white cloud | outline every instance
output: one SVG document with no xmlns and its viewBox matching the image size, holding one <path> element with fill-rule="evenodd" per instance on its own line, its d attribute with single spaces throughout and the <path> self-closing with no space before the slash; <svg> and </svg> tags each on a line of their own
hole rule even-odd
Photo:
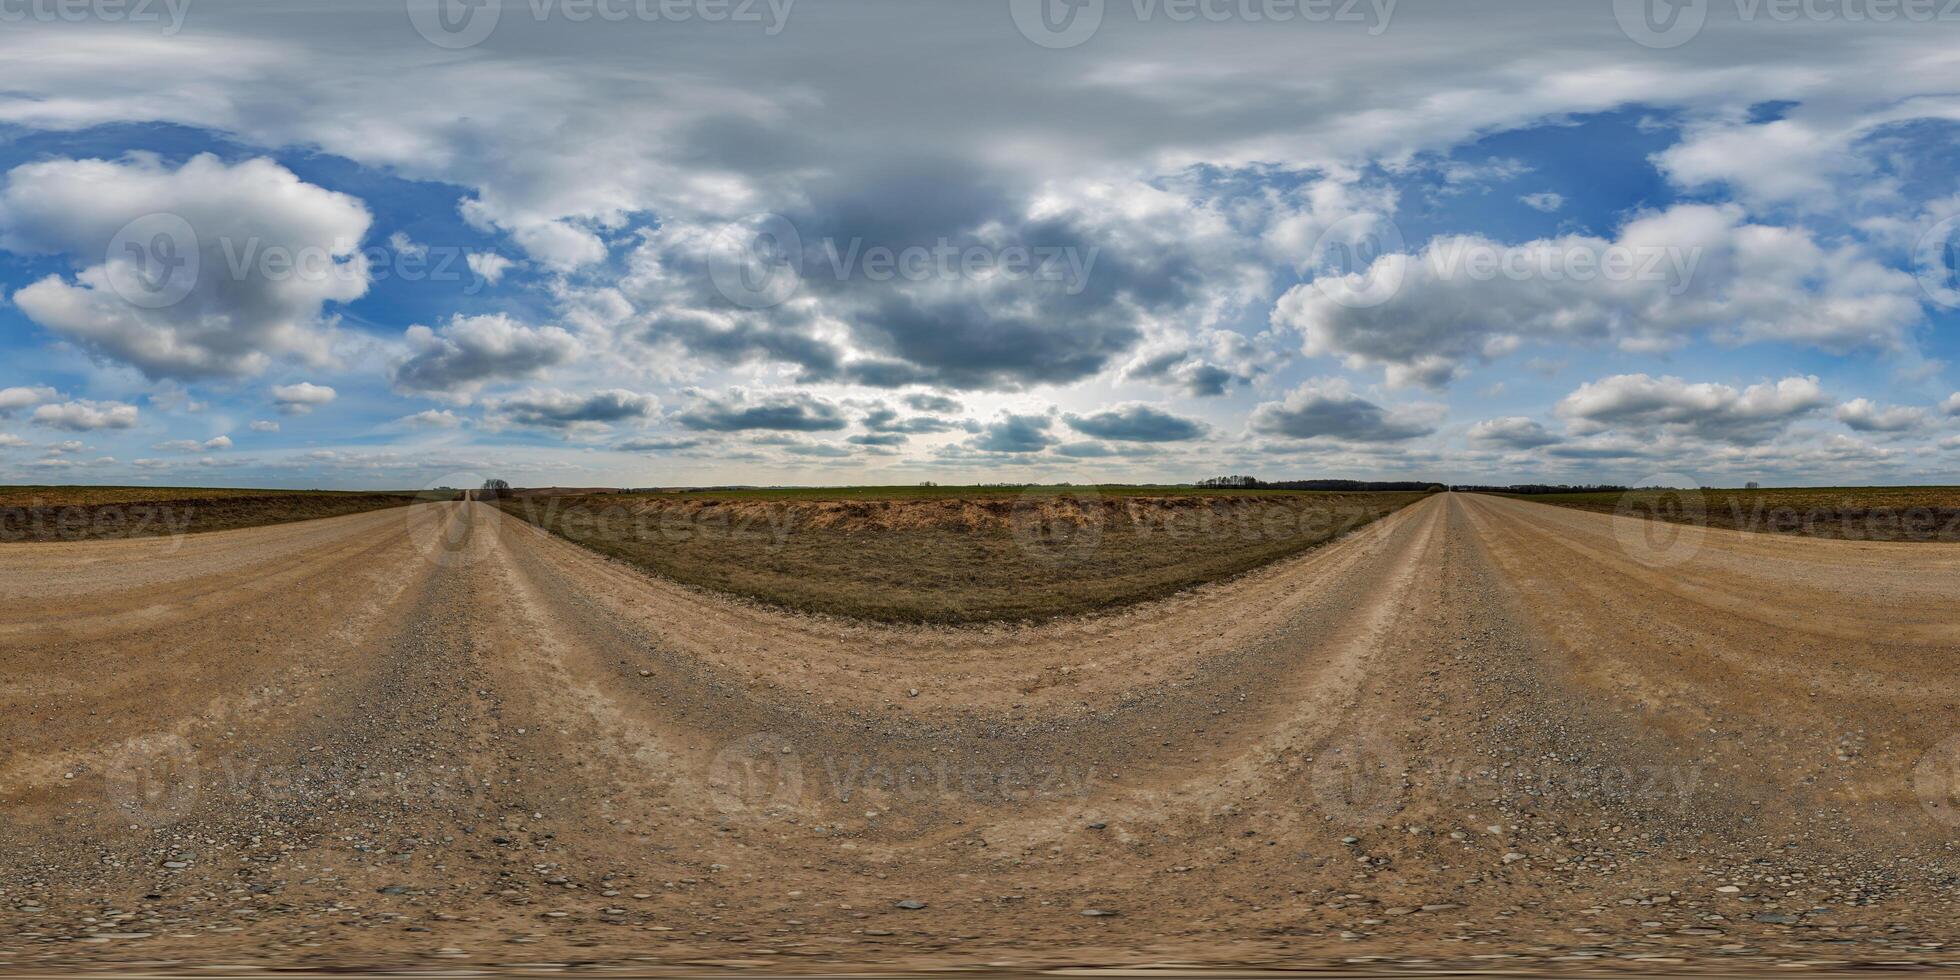
<svg viewBox="0 0 1960 980">
<path fill-rule="evenodd" d="M 1882 406 L 1867 398 L 1861 397 L 1841 404 L 1836 410 L 1835 417 L 1849 428 L 1862 432 L 1896 433 L 1910 431 L 1921 427 L 1927 420 L 1926 411 L 1920 408 L 1901 406 Z"/>
<path fill-rule="evenodd" d="M 88 431 L 104 429 L 125 429 L 134 427 L 139 419 L 139 410 L 133 405 L 112 401 L 75 400 L 61 403 L 44 404 L 36 408 L 31 418 L 34 424 L 69 431 Z"/>
<path fill-rule="evenodd" d="M 495 253 L 479 253 L 473 252 L 466 255 L 467 266 L 480 280 L 489 285 L 497 285 L 505 274 L 514 264 L 510 259 Z"/>
<path fill-rule="evenodd" d="M 0 417 L 6 417 L 15 411 L 53 400 L 59 397 L 55 389 L 44 386 L 25 387 L 17 386 L 0 389 Z"/>
<path fill-rule="evenodd" d="M 275 386 L 270 389 L 273 400 L 280 411 L 286 414 L 297 415 L 310 413 L 313 409 L 331 402 L 338 396 L 335 388 L 306 382 Z"/>
<path fill-rule="evenodd" d="M 1294 439 L 1321 439 L 1363 443 L 1394 443 L 1434 433 L 1446 412 L 1440 405 L 1416 404 L 1385 408 L 1354 393 L 1350 384 L 1341 378 L 1313 379 L 1290 391 L 1282 401 L 1264 403 L 1256 407 L 1249 420 L 1252 432 Z"/>
<path fill-rule="evenodd" d="M 1560 442 L 1559 437 L 1549 432 L 1536 421 L 1521 415 L 1487 420 L 1475 423 L 1467 434 L 1472 441 L 1516 449 L 1529 449 Z"/>
<path fill-rule="evenodd" d="M 1677 377 L 1654 378 L 1644 374 L 1627 374 L 1586 383 L 1561 400 L 1554 409 L 1574 434 L 1585 435 L 1616 430 L 1634 434 L 1663 432 L 1743 445 L 1761 442 L 1783 431 L 1790 423 L 1830 404 L 1817 378 L 1795 376 L 1738 389 L 1719 383 L 1689 383 Z"/>
<path fill-rule="evenodd" d="M 435 410 L 431 409 L 405 416 L 397 420 L 398 424 L 412 427 L 435 428 L 457 428 L 464 424 L 464 420 L 453 412 L 448 410 Z"/>
<path fill-rule="evenodd" d="M 1942 402 L 1940 407 L 1942 412 L 1947 415 L 1954 416 L 1960 416 L 1960 392 L 1955 392 Z"/>
<path fill-rule="evenodd" d="M 1780 341 L 1840 351 L 1857 348 L 1900 349 L 1923 316 L 1914 277 L 1879 264 L 1850 244 L 1826 249 L 1804 229 L 1750 224 L 1737 206 L 1682 205 L 1630 221 L 1615 240 L 1573 235 L 1509 246 L 1472 235 L 1437 238 L 1414 255 L 1399 253 L 1379 257 L 1366 269 L 1366 282 L 1397 288 L 1379 305 L 1343 305 L 1343 293 L 1310 283 L 1291 288 L 1277 303 L 1273 324 L 1299 331 L 1306 354 L 1342 356 L 1351 368 L 1382 366 L 1391 384 L 1442 387 L 1473 361 L 1499 356 L 1524 340 L 1580 343 L 1613 341 L 1632 350 L 1666 349 L 1705 333 L 1721 344 Z M 1354 295 L 1371 296 L 1360 272 L 1349 276 Z"/>
<path fill-rule="evenodd" d="M 1561 210 L 1564 204 L 1564 196 L 1555 192 L 1539 192 L 1523 195 L 1519 198 L 1520 202 L 1535 210 L 1546 213 L 1553 213 Z"/>
<path fill-rule="evenodd" d="M 14 302 L 36 323 L 100 356 L 127 363 L 158 379 L 256 375 L 279 356 L 322 365 L 331 360 L 330 333 L 320 320 L 324 303 L 357 299 L 368 287 L 370 272 L 357 246 L 371 222 L 360 200 L 307 183 L 268 158 L 228 164 L 203 154 L 174 169 L 151 154 L 133 154 L 119 161 L 55 159 L 18 166 L 0 184 L 0 248 L 24 254 L 65 254 L 81 267 L 73 280 L 51 275 L 14 293 Z"/>
<path fill-rule="evenodd" d="M 432 394 L 466 401 L 488 382 L 536 377 L 550 367 L 568 362 L 579 352 L 579 344 L 571 334 L 556 326 L 530 327 L 499 313 L 479 316 L 456 316 L 436 330 L 418 324 L 405 331 L 409 354 L 394 365 L 391 376 L 398 392 Z"/>
<path fill-rule="evenodd" d="M 270 420 L 255 420 L 250 423 L 250 431 L 265 433 L 275 433 L 280 431 L 280 426 L 278 422 Z"/>
</svg>

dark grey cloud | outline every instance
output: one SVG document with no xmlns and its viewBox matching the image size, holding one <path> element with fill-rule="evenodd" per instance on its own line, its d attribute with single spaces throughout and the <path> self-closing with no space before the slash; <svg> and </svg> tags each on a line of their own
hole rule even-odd
<svg viewBox="0 0 1960 980">
<path fill-rule="evenodd" d="M 1039 452 L 1059 441 L 1049 433 L 1053 418 L 1045 415 L 1026 415 L 1005 413 L 993 422 L 987 423 L 977 435 L 965 443 L 967 447 L 980 452 L 1022 454 Z"/>
<path fill-rule="evenodd" d="M 1140 404 L 1129 404 L 1085 416 L 1069 414 L 1063 416 L 1064 421 L 1076 431 L 1099 439 L 1134 442 L 1172 442 L 1192 440 L 1201 436 L 1208 430 L 1204 423 Z"/>
<path fill-rule="evenodd" d="M 568 362 L 578 353 L 579 345 L 570 333 L 556 326 L 530 327 L 501 314 L 455 317 L 438 329 L 418 325 L 410 327 L 404 335 L 411 352 L 394 366 L 391 377 L 396 388 L 402 392 L 468 395 L 487 382 L 535 377 L 548 368 Z"/>
<path fill-rule="evenodd" d="M 771 394 L 754 400 L 740 395 L 733 399 L 701 397 L 689 409 L 674 418 L 680 425 L 694 430 L 724 432 L 761 430 L 785 432 L 833 431 L 844 428 L 847 423 L 840 409 L 834 404 L 803 393 Z"/>
<path fill-rule="evenodd" d="M 1322 439 L 1352 442 L 1400 442 L 1432 434 L 1440 421 L 1441 410 L 1433 406 L 1411 406 L 1390 410 L 1353 394 L 1345 381 L 1312 381 L 1292 391 L 1283 401 L 1260 404 L 1251 415 L 1251 429 L 1258 433 L 1294 439 Z"/>
<path fill-rule="evenodd" d="M 889 447 L 903 446 L 908 440 L 908 436 L 901 433 L 887 433 L 860 434 L 848 437 L 846 441 L 855 445 Z"/>
<path fill-rule="evenodd" d="M 963 405 L 958 401 L 949 397 L 926 393 L 916 393 L 904 396 L 902 400 L 905 405 L 917 411 L 945 415 L 963 412 Z"/>
<path fill-rule="evenodd" d="M 1475 442 L 1515 449 L 1529 449 L 1553 444 L 1560 441 L 1560 437 L 1546 430 L 1540 423 L 1525 417 L 1514 416 L 1480 421 L 1469 429 L 1469 438 Z"/>
<path fill-rule="evenodd" d="M 553 390 L 529 392 L 499 401 L 493 408 L 496 417 L 510 423 L 524 426 L 558 429 L 602 425 L 650 417 L 658 410 L 658 402 L 653 397 L 623 389 L 610 389 L 582 394 Z"/>
</svg>

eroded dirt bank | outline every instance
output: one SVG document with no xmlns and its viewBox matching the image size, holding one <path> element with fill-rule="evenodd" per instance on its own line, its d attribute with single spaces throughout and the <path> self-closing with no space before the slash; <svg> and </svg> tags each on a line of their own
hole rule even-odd
<svg viewBox="0 0 1960 980">
<path fill-rule="evenodd" d="M 478 504 L 447 504 L 183 539 L 0 549 L 0 968 L 232 964 L 395 967 L 571 962 L 810 971 L 877 965 L 1163 963 L 1669 969 L 1958 961 L 1960 680 L 1960 547 L 1780 539 L 1720 531 L 1659 538 L 1637 522 L 1495 498 L 1441 494 L 1325 547 L 1230 582 L 1116 614 L 1030 627 L 959 629 L 856 625 L 784 614 L 661 583 Z"/>
</svg>

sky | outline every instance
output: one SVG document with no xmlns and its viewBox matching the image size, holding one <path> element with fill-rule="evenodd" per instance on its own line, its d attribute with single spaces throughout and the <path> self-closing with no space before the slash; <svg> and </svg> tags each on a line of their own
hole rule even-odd
<svg viewBox="0 0 1960 980">
<path fill-rule="evenodd" d="M 0 482 L 378 488 L 471 485 L 491 476 L 530 486 L 1186 481 L 1226 474 L 1512 483 L 1897 484 L 1960 483 L 1960 8 L 1922 0 L 1609 0 L 1467 4 L 1437 0 L 292 0 L 0 0 Z"/>
</svg>

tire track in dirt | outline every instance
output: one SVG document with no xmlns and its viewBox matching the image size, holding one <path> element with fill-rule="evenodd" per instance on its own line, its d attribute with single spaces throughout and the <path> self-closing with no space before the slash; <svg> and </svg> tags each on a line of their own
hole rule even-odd
<svg viewBox="0 0 1960 980">
<path fill-rule="evenodd" d="M 1324 547 L 1235 580 L 1123 612 L 1032 627 L 906 629 L 789 615 L 650 579 L 472 502 L 193 539 L 174 555 L 148 543 L 51 550 L 0 577 L 0 592 L 43 593 L 0 633 L 1 784 L 0 969 L 27 963 L 254 961 L 340 967 L 575 960 L 923 967 L 1009 961 L 1025 966 L 1195 960 L 1216 964 L 1336 964 L 1363 957 L 1555 967 L 1554 956 L 1655 963 L 1934 959 L 1955 921 L 1954 835 L 1913 798 L 1912 761 L 1959 723 L 1942 601 L 1956 552 L 1709 535 L 1699 556 L 1661 573 L 1625 551 L 1612 518 L 1493 498 L 1437 495 Z M 135 828 L 100 770 L 131 739 L 177 737 L 214 782 Z M 58 626 L 64 607 L 79 624 L 97 616 L 116 650 Z M 1888 627 L 1849 640 L 1845 622 Z M 113 590 L 118 563 L 138 586 Z"/>
</svg>

